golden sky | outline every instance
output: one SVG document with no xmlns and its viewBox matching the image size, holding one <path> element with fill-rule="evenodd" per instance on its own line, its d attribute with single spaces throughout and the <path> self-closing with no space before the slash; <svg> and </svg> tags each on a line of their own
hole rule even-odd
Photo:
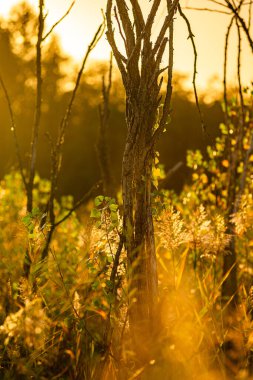
<svg viewBox="0 0 253 380">
<path fill-rule="evenodd" d="M 198 72 L 197 81 L 201 88 L 208 86 L 209 79 L 217 75 L 221 78 L 223 70 L 223 56 L 225 32 L 231 16 L 218 13 L 192 10 L 184 10 L 190 20 L 198 51 Z M 76 3 L 72 10 L 70 15 L 57 27 L 56 32 L 60 37 L 63 49 L 78 61 L 82 58 L 85 51 L 94 33 L 102 19 L 101 12 L 101 8 L 105 8 L 106 0 L 76 0 Z M 188 33 L 184 23 L 177 13 L 175 25 L 175 62 L 174 66 L 176 70 L 185 73 L 192 74 L 193 58 L 192 48 L 189 40 L 187 40 Z M 73 0 L 45 0 L 45 7 L 48 11 L 47 22 L 48 26 L 54 23 L 64 13 Z M 253 80 L 253 57 L 245 40 L 243 43 L 243 66 L 242 75 L 244 83 L 247 84 Z M 237 34 L 235 31 L 231 37 L 230 60 L 229 75 L 231 82 L 236 80 L 236 62 Z M 92 54 L 92 58 L 99 59 L 108 59 L 110 50 L 105 37 L 100 42 Z M 190 6 L 215 8 L 208 0 L 181 0 L 182 6 Z M 0 14 L 7 16 L 9 9 L 19 1 L 17 0 L 0 0 Z M 166 10 L 166 5 L 162 6 L 158 15 L 155 30 L 159 29 L 159 23 L 162 19 Z M 144 8 L 150 4 L 148 0 L 139 0 Z M 30 3 L 37 7 L 38 0 L 29 0 Z M 248 15 L 248 10 L 245 9 L 245 19 Z"/>
</svg>

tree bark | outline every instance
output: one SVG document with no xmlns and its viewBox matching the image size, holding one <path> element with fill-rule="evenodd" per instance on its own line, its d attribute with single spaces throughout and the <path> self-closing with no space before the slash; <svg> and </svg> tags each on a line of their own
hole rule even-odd
<svg viewBox="0 0 253 380">
<path fill-rule="evenodd" d="M 131 8 L 126 0 L 116 0 L 116 6 L 113 7 L 113 0 L 107 0 L 106 18 L 107 22 L 107 39 L 110 44 L 121 75 L 126 94 L 126 112 L 127 136 L 123 158 L 122 167 L 123 226 L 123 237 L 127 253 L 128 269 L 129 320 L 132 333 L 139 356 L 151 346 L 144 344 L 149 341 L 152 345 L 153 330 L 158 291 L 158 287 L 152 209 L 152 168 L 156 143 L 167 125 L 170 108 L 172 89 L 173 49 L 173 18 L 180 0 L 167 0 L 167 8 L 168 12 L 165 16 L 156 38 L 152 39 L 152 28 L 161 0 L 154 0 L 146 20 L 138 1 L 130 0 Z M 114 12 L 121 37 L 125 46 L 125 57 L 119 50 L 114 34 L 114 29 L 112 19 L 112 8 Z M 164 103 L 160 105 L 162 96 L 160 92 L 163 80 L 161 74 L 167 70 L 167 86 L 164 98 Z M 169 48 L 169 55 L 168 66 L 161 69 L 161 64 L 167 44 Z"/>
<path fill-rule="evenodd" d="M 150 114 L 147 118 L 147 111 L 150 105 L 147 97 L 142 104 L 135 108 L 134 115 L 129 109 L 132 102 L 129 103 L 127 118 L 128 134 L 123 158 L 122 171 L 122 180 L 123 202 L 124 207 L 123 216 L 123 224 L 126 249 L 127 248 L 130 303 L 129 316 L 131 325 L 134 329 L 136 335 L 143 334 L 144 330 L 151 331 L 154 320 L 154 312 L 156 304 L 158 291 L 156 261 L 151 199 L 152 173 L 153 153 L 150 143 L 152 135 L 154 120 L 154 115 Z M 134 118 L 131 117 L 132 113 Z"/>
</svg>

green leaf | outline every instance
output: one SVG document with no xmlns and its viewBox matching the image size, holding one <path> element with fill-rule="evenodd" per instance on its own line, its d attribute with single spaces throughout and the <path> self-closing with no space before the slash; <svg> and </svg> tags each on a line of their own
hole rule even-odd
<svg viewBox="0 0 253 380">
<path fill-rule="evenodd" d="M 116 212 L 118 209 L 118 205 L 116 204 L 111 204 L 110 203 L 109 208 L 112 212 Z"/>
<path fill-rule="evenodd" d="M 30 213 L 28 214 L 22 218 L 22 221 L 27 228 L 30 224 L 32 219 L 31 216 L 31 215 Z"/>
<path fill-rule="evenodd" d="M 91 212 L 90 217 L 98 219 L 102 218 L 101 217 L 101 213 L 98 209 L 94 208 L 91 210 Z"/>
<path fill-rule="evenodd" d="M 94 201 L 96 207 L 100 206 L 103 202 L 105 198 L 103 197 L 105 196 L 99 195 L 101 196 L 97 196 Z"/>
</svg>

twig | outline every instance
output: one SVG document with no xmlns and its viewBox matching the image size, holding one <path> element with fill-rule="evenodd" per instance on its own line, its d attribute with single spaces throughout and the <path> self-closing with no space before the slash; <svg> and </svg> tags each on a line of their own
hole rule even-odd
<svg viewBox="0 0 253 380">
<path fill-rule="evenodd" d="M 201 11 L 205 11 L 218 13 L 223 14 L 229 15 L 232 13 L 224 11 L 218 9 L 204 8 L 193 7 L 185 6 L 187 7 L 182 7 L 182 9 L 188 10 Z"/>
<path fill-rule="evenodd" d="M 120 71 L 124 85 L 128 84 L 127 83 L 127 75 L 126 70 L 124 65 L 126 64 L 127 60 L 119 51 L 115 40 L 114 31 L 112 27 L 112 21 L 111 17 L 112 9 L 112 0 L 108 0 L 107 3 L 106 13 L 107 27 L 107 31 L 106 33 L 108 41 L 110 44 L 113 51 L 113 53 Z"/>
<path fill-rule="evenodd" d="M 166 32 L 168 29 L 171 23 L 177 8 L 178 8 L 179 4 L 179 0 L 174 0 L 169 10 L 169 14 L 167 15 L 163 24 L 160 30 L 160 32 L 157 38 L 153 48 L 152 53 L 154 55 L 156 54 L 162 42 Z"/>
<path fill-rule="evenodd" d="M 105 79 L 103 75 L 102 82 L 102 98 L 103 96 L 102 104 L 99 105 L 99 115 L 100 119 L 99 132 L 96 147 L 97 156 L 101 174 L 103 185 L 103 189 L 104 193 L 110 196 L 115 196 L 116 193 L 115 188 L 114 179 L 111 171 L 107 137 L 108 129 L 109 125 L 110 109 L 110 94 L 112 83 L 112 60 L 113 56 L 111 52 L 111 54 L 109 63 L 108 80 L 107 84 L 105 84 Z"/>
<path fill-rule="evenodd" d="M 87 50 L 78 73 L 74 88 L 71 95 L 69 103 L 64 116 L 61 123 L 60 128 L 58 139 L 58 144 L 57 142 L 58 147 L 62 146 L 62 145 L 64 141 L 64 136 L 67 125 L 68 125 L 70 116 L 72 109 L 73 104 L 76 96 L 77 91 L 79 87 L 82 75 L 88 58 L 91 52 L 95 47 L 98 42 L 102 36 L 104 32 L 105 27 L 105 23 L 103 22 L 99 27 L 96 32 Z"/>
<path fill-rule="evenodd" d="M 36 101 L 36 105 L 35 112 L 33 129 L 32 133 L 31 152 L 30 167 L 29 178 L 27 186 L 27 211 L 31 213 L 33 206 L 33 193 L 35 170 L 37 154 L 37 149 L 39 133 L 40 125 L 41 113 L 42 91 L 42 72 L 41 63 L 42 59 L 41 54 L 41 48 L 42 38 L 44 26 L 44 19 L 43 14 L 44 0 L 39 0 L 39 5 L 38 28 L 38 32 L 36 48 Z"/>
<path fill-rule="evenodd" d="M 234 14 L 240 23 L 245 33 L 252 51 L 253 53 L 253 40 L 250 35 L 249 30 L 246 24 L 244 19 L 240 16 L 238 9 L 239 8 L 235 8 L 230 2 L 231 1 L 225 0 L 226 3 L 228 7 Z"/>
<path fill-rule="evenodd" d="M 216 0 L 207 0 L 210 2 L 223 7 L 226 7 L 226 5 Z"/>
<path fill-rule="evenodd" d="M 185 14 L 183 12 L 179 3 L 178 7 L 179 13 L 186 23 L 188 30 L 189 34 L 188 39 L 190 39 L 192 44 L 194 55 L 194 63 L 193 78 L 193 82 L 192 80 L 194 90 L 195 100 L 198 111 L 201 124 L 202 128 L 205 133 L 207 133 L 205 123 L 204 124 L 204 119 L 200 108 L 198 94 L 196 85 L 197 65 L 197 51 L 194 39 L 194 35 L 192 32 L 191 26 L 189 21 Z"/>
<path fill-rule="evenodd" d="M 248 19 L 248 30 L 250 31 L 251 26 L 252 12 L 252 7 L 253 1 L 250 1 L 248 5 L 249 5 L 248 16 L 249 14 Z"/>
<path fill-rule="evenodd" d="M 111 273 L 110 278 L 111 283 L 113 284 L 113 293 L 115 296 L 116 285 L 115 287 L 115 283 L 117 272 L 117 268 L 118 270 L 120 256 L 123 248 L 124 243 L 124 239 L 123 234 L 121 234 L 119 243 L 115 256 Z"/>
<path fill-rule="evenodd" d="M 30 166 L 29 171 L 29 176 L 27 184 L 27 212 L 31 214 L 33 207 L 33 195 L 34 181 L 36 166 L 37 153 L 39 133 L 41 117 L 42 90 L 42 61 L 41 50 L 42 38 L 44 26 L 44 15 L 43 17 L 44 0 L 39 0 L 38 30 L 37 38 L 36 51 L 36 100 L 34 120 L 32 131 L 31 148 Z M 31 255 L 29 252 L 29 248 L 27 246 L 23 266 L 24 274 L 27 279 L 30 273 L 31 263 Z"/>
<path fill-rule="evenodd" d="M 119 31 L 121 37 L 124 42 L 125 47 L 126 49 L 126 39 L 123 33 L 120 22 L 119 20 L 116 6 L 114 7 L 114 11 L 115 19 L 116 19 Z"/>
<path fill-rule="evenodd" d="M 135 37 L 131 21 L 129 17 L 127 5 L 125 0 L 116 0 L 116 3 L 118 8 L 122 26 L 125 34 L 127 37 L 126 41 L 125 39 L 126 44 L 126 48 L 127 56 L 129 57 L 135 45 Z"/>
<path fill-rule="evenodd" d="M 228 53 L 229 39 L 230 33 L 234 20 L 235 17 L 232 17 L 232 18 L 227 29 L 226 35 L 225 38 L 224 58 L 224 62 L 223 79 L 223 95 L 225 111 L 225 120 L 227 124 L 229 116 L 228 113 L 228 109 L 227 90 L 227 63 Z"/>
<path fill-rule="evenodd" d="M 242 89 L 241 72 L 241 36 L 240 27 L 238 23 L 238 20 L 236 19 L 237 30 L 238 34 L 238 47 L 237 66 L 237 71 L 239 96 L 240 98 L 240 104 L 242 112 L 242 122 L 244 122 L 245 117 L 245 109 L 243 93 Z"/>
<path fill-rule="evenodd" d="M 166 184 L 173 175 L 183 166 L 183 162 L 180 161 L 167 171 L 165 175 L 165 178 L 160 181 L 159 184 L 159 188 L 161 188 L 166 185 Z"/>
<path fill-rule="evenodd" d="M 73 1 L 64 15 L 56 22 L 55 22 L 48 32 L 42 37 L 42 41 L 45 41 L 48 37 L 53 31 L 67 16 L 70 12 L 74 5 L 76 1 L 77 0 L 73 0 Z"/>
<path fill-rule="evenodd" d="M 130 0 L 133 10 L 134 19 L 136 28 L 136 33 L 138 38 L 140 36 L 145 26 L 145 22 L 143 16 L 138 0 Z"/>
<path fill-rule="evenodd" d="M 174 48 L 174 21 L 172 17 L 169 27 L 169 59 L 167 71 L 168 72 L 167 89 L 163 107 L 162 111 L 162 115 L 161 119 L 159 123 L 159 126 L 153 135 L 153 144 L 155 144 L 160 136 L 163 132 L 170 114 L 170 108 L 172 93 L 172 84 L 173 68 Z M 167 1 L 167 5 L 168 11 L 169 12 L 171 8 L 171 2 Z M 162 80 L 160 83 L 162 84 Z"/>
<path fill-rule="evenodd" d="M 87 194 L 76 204 L 72 210 L 70 210 L 66 216 L 56 223 L 55 220 L 55 215 L 54 202 L 56 195 L 58 180 L 61 168 L 62 154 L 62 147 L 64 143 L 65 133 L 66 129 L 68 125 L 73 105 L 76 95 L 86 63 L 91 51 L 92 51 L 101 37 L 104 31 L 105 23 L 103 22 L 99 27 L 96 32 L 89 46 L 88 47 L 79 71 L 77 77 L 74 88 L 71 95 L 69 103 L 66 110 L 65 114 L 59 127 L 57 140 L 55 148 L 52 149 L 51 156 L 52 161 L 51 172 L 51 189 L 49 197 L 48 206 L 49 218 L 50 224 L 50 228 L 48 232 L 45 246 L 42 253 L 42 258 L 44 259 L 48 256 L 48 251 L 55 228 L 61 223 L 65 220 L 85 201 Z"/>
<path fill-rule="evenodd" d="M 15 147 L 17 159 L 18 159 L 19 168 L 24 186 L 27 193 L 27 183 L 24 172 L 23 164 L 22 160 L 20 147 L 17 135 L 16 126 L 16 124 L 14 118 L 14 114 L 11 101 L 5 84 L 3 79 L 1 75 L 0 76 L 0 82 L 3 89 L 4 93 L 7 103 L 10 117 L 11 125 L 11 131 L 13 134 Z"/>
<path fill-rule="evenodd" d="M 91 197 L 95 190 L 97 190 L 101 184 L 101 182 L 99 181 L 77 202 L 75 204 L 68 212 L 68 213 L 54 224 L 55 228 L 61 224 L 69 218 L 72 214 L 74 212 Z"/>
</svg>

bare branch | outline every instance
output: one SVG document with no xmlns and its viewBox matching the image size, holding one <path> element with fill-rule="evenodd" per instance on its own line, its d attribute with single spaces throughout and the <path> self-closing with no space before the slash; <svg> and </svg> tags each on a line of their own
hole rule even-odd
<svg viewBox="0 0 253 380">
<path fill-rule="evenodd" d="M 118 27 L 120 35 L 124 43 L 126 49 L 126 39 L 123 33 L 119 19 L 117 9 L 115 5 L 114 10 L 115 18 L 117 22 Z"/>
<path fill-rule="evenodd" d="M 97 43 L 102 36 L 105 28 L 105 23 L 103 22 L 99 27 L 96 32 L 89 46 L 88 47 L 80 68 L 77 77 L 74 88 L 71 95 L 65 114 L 60 125 L 59 130 L 56 147 L 54 154 L 54 160 L 55 162 L 53 172 L 54 170 L 52 181 L 52 187 L 56 186 L 58 175 L 60 171 L 61 165 L 61 149 L 64 142 L 66 128 L 67 128 L 76 94 L 79 87 L 82 75 L 88 58 L 91 52 L 95 47 Z M 56 190 L 54 189 L 53 193 Z M 54 195 L 53 198 L 54 200 Z"/>
<path fill-rule="evenodd" d="M 129 57 L 135 45 L 135 39 L 134 32 L 132 26 L 132 24 L 129 17 L 127 6 L 125 0 L 116 0 L 117 5 L 124 32 L 127 37 L 126 42 L 126 48 L 127 56 Z"/>
<path fill-rule="evenodd" d="M 132 6 L 134 18 L 135 26 L 136 24 L 136 32 L 138 38 L 141 34 L 145 26 L 145 23 L 141 8 L 138 2 L 138 0 L 130 0 Z"/>
<path fill-rule="evenodd" d="M 210 2 L 215 4 L 226 8 L 226 5 L 220 2 L 221 1 L 211 0 L 207 0 Z"/>
<path fill-rule="evenodd" d="M 89 200 L 94 193 L 101 185 L 101 181 L 99 181 L 77 202 L 75 204 L 68 212 L 68 213 L 54 224 L 54 226 L 55 228 L 61 224 L 65 221 L 83 204 Z"/>
<path fill-rule="evenodd" d="M 250 31 L 251 26 L 252 12 L 252 7 L 253 1 L 250 1 L 248 5 L 249 5 L 248 16 L 248 30 Z"/>
<path fill-rule="evenodd" d="M 151 34 L 152 25 L 153 25 L 156 14 L 161 2 L 161 0 L 154 0 L 152 7 L 150 12 L 146 23 L 145 30 L 144 42 L 145 44 L 149 43 Z"/>
<path fill-rule="evenodd" d="M 170 108 L 172 93 L 173 66 L 174 60 L 173 62 L 174 52 L 174 22 L 172 17 L 171 22 L 169 28 L 169 55 L 168 74 L 167 89 L 163 107 L 161 120 L 160 121 L 159 126 L 155 132 L 154 133 L 152 138 L 153 142 L 153 144 L 155 144 L 160 136 L 163 132 L 169 117 L 170 113 Z M 168 0 L 167 2 L 168 12 L 170 7 L 170 3 Z M 160 82 L 160 87 L 162 83 L 162 79 Z"/>
<path fill-rule="evenodd" d="M 57 26 L 66 18 L 72 9 L 76 1 L 77 0 L 73 0 L 73 1 L 64 15 L 55 23 L 53 25 L 50 29 L 46 34 L 46 35 L 42 37 L 42 41 L 45 41 Z"/>
<path fill-rule="evenodd" d="M 27 182 L 25 177 L 22 159 L 21 155 L 20 146 L 18 140 L 16 129 L 16 124 L 14 118 L 14 114 L 11 101 L 6 87 L 3 79 L 1 75 L 0 76 L 0 83 L 3 89 L 4 93 L 7 103 L 10 117 L 11 125 L 11 131 L 13 134 L 15 147 L 17 159 L 18 159 L 19 169 L 21 174 L 22 180 L 26 190 L 27 192 Z"/>
<path fill-rule="evenodd" d="M 166 172 L 165 176 L 166 177 L 159 182 L 159 187 L 160 189 L 165 187 L 168 183 L 171 178 L 183 165 L 183 163 L 184 162 L 180 161 L 176 164 Z"/>
<path fill-rule="evenodd" d="M 110 94 L 112 83 L 112 60 L 113 56 L 111 52 L 109 64 L 108 81 L 109 82 L 105 83 L 105 79 L 103 75 L 102 82 L 102 102 L 99 106 L 99 112 L 100 120 L 99 131 L 96 145 L 96 149 L 98 161 L 100 168 L 101 176 L 103 184 L 103 189 L 104 193 L 112 197 L 116 196 L 116 189 L 110 163 L 110 160 L 107 137 L 109 125 L 110 109 Z"/>
<path fill-rule="evenodd" d="M 114 32 L 112 28 L 112 21 L 111 17 L 112 9 L 112 0 L 108 0 L 107 3 L 106 13 L 107 27 L 107 33 L 106 33 L 108 41 L 110 44 L 112 48 L 113 53 L 118 65 L 122 78 L 124 84 L 126 84 L 126 70 L 124 65 L 127 61 L 127 60 L 120 52 L 117 47 L 117 45 L 115 41 Z"/>
<path fill-rule="evenodd" d="M 223 79 L 223 93 L 225 112 L 225 117 L 227 123 L 228 121 L 228 109 L 227 90 L 227 68 L 228 50 L 229 40 L 230 32 L 234 21 L 235 15 L 231 20 L 229 26 L 228 26 L 225 38 L 224 58 L 224 62 Z"/>
<path fill-rule="evenodd" d="M 185 6 L 187 7 L 182 7 L 183 11 L 184 9 L 186 10 L 203 11 L 213 12 L 218 13 L 229 15 L 232 13 L 224 11 L 217 9 L 207 8 L 203 8 L 193 7 Z"/>
<path fill-rule="evenodd" d="M 240 23 L 245 33 L 252 51 L 253 53 L 253 40 L 251 36 L 250 35 L 249 30 L 244 19 L 240 16 L 238 8 L 235 8 L 231 3 L 229 0 L 225 0 L 226 3 L 228 7 L 233 13 L 236 17 Z"/>
<path fill-rule="evenodd" d="M 44 0 L 39 0 L 39 5 L 38 28 L 38 34 L 36 48 L 36 99 L 36 103 L 34 121 L 32 134 L 31 151 L 30 168 L 29 179 L 27 187 L 27 211 L 30 212 L 32 211 L 33 203 L 33 191 L 35 171 L 36 162 L 37 154 L 37 149 L 39 133 L 40 125 L 41 113 L 42 91 L 42 74 L 41 63 L 42 59 L 41 54 L 41 50 L 42 38 L 44 26 L 44 15 L 43 17 Z"/>
<path fill-rule="evenodd" d="M 243 93 L 242 87 L 241 72 L 241 36 L 240 27 L 237 19 L 236 18 L 236 23 L 238 35 L 238 47 L 237 66 L 237 72 L 238 84 L 238 88 L 240 100 L 240 104 L 242 112 L 242 118 L 244 122 L 245 107 Z"/>
<path fill-rule="evenodd" d="M 174 0 L 170 8 L 169 13 L 166 17 L 156 41 L 154 47 L 152 51 L 152 55 L 155 56 L 162 42 L 166 32 L 168 29 L 174 16 L 176 9 L 177 8 L 179 4 L 179 0 Z"/>
<path fill-rule="evenodd" d="M 192 83 L 193 83 L 194 92 L 195 100 L 199 115 L 201 123 L 202 128 L 205 133 L 206 131 L 206 127 L 205 125 L 203 116 L 200 108 L 198 94 L 196 85 L 197 65 L 197 51 L 194 39 L 194 35 L 192 31 L 190 23 L 188 19 L 182 10 L 180 5 L 179 3 L 178 8 L 179 12 L 181 16 L 184 20 L 187 26 L 189 34 L 188 39 L 190 39 L 192 44 L 194 55 L 194 62 L 193 79 Z"/>
<path fill-rule="evenodd" d="M 94 49 L 97 43 L 102 36 L 104 31 L 105 25 L 104 21 L 99 27 L 96 32 L 89 46 L 88 47 L 79 71 L 77 77 L 74 88 L 71 95 L 69 103 L 66 110 L 65 114 L 59 127 L 58 135 L 56 145 L 56 147 L 52 149 L 51 156 L 52 163 L 51 170 L 51 189 L 48 204 L 48 208 L 50 224 L 50 230 L 48 231 L 46 243 L 42 253 L 42 258 L 44 259 L 47 257 L 49 248 L 53 233 L 57 225 L 61 223 L 64 220 L 55 223 L 55 215 L 54 202 L 56 195 L 57 186 L 59 174 L 60 174 L 62 158 L 62 147 L 64 143 L 65 134 L 69 121 L 73 105 L 76 95 L 86 63 L 91 51 Z M 81 205 L 84 201 L 83 197 L 67 215 L 70 216 L 75 209 Z M 66 220 L 67 216 L 63 218 Z"/>
<path fill-rule="evenodd" d="M 96 32 L 87 50 L 78 73 L 74 88 L 71 95 L 69 103 L 64 116 L 61 123 L 59 136 L 58 139 L 58 146 L 61 146 L 64 141 L 64 134 L 67 126 L 69 122 L 69 118 L 71 113 L 73 104 L 76 96 L 77 91 L 79 87 L 82 75 L 88 58 L 91 52 L 95 47 L 98 42 L 101 38 L 104 32 L 105 27 L 105 23 L 103 22 L 99 27 Z"/>
</svg>

